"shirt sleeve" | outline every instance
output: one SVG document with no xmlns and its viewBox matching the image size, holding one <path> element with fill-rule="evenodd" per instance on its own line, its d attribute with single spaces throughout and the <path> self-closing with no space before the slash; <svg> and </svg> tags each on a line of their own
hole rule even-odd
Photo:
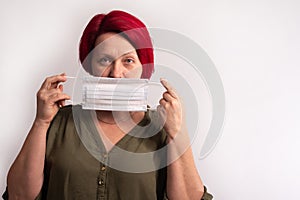
<svg viewBox="0 0 300 200">
<path fill-rule="evenodd" d="M 2 196 L 2 197 L 4 200 L 8 200 L 9 198 L 8 194 L 8 190 L 6 186 L 6 189 Z M 36 200 L 41 200 L 42 198 L 41 199 L 42 195 L 41 197 L 41 191 L 39 194 L 35 199 Z"/>
<path fill-rule="evenodd" d="M 205 185 L 204 188 L 204 192 L 202 197 L 201 200 L 212 200 L 213 198 L 213 197 L 209 192 L 208 194 L 207 189 Z M 163 200 L 169 200 L 166 193 L 165 191 Z"/>
<path fill-rule="evenodd" d="M 208 194 L 207 189 L 204 185 L 204 193 L 201 199 L 202 200 L 212 200 L 213 198 L 213 197 L 209 192 Z"/>
<path fill-rule="evenodd" d="M 8 200 L 8 191 L 6 186 L 6 189 L 2 196 L 2 197 L 4 200 Z"/>
</svg>

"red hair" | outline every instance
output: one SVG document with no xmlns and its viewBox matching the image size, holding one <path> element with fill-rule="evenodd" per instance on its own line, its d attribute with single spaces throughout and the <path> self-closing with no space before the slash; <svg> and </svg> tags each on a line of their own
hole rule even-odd
<svg viewBox="0 0 300 200">
<path fill-rule="evenodd" d="M 137 18 L 130 14 L 123 11 L 114 10 L 106 14 L 100 14 L 96 15 L 90 20 L 83 33 L 80 41 L 79 52 L 79 57 L 82 64 L 84 68 L 87 72 L 91 73 L 91 68 L 90 61 L 87 55 L 92 51 L 95 46 L 95 42 L 98 36 L 104 33 L 110 32 L 121 33 L 135 48 L 137 52 L 139 59 L 143 66 L 143 70 L 141 78 L 150 78 L 153 72 L 154 68 L 154 62 L 153 47 L 149 33 L 144 23 Z"/>
</svg>

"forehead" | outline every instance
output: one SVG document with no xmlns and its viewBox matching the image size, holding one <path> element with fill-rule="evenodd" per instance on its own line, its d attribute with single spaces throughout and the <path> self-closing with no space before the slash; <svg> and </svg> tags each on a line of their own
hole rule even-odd
<svg viewBox="0 0 300 200">
<path fill-rule="evenodd" d="M 130 42 L 120 35 L 115 33 L 104 33 L 97 37 L 95 44 L 94 53 L 99 54 L 112 55 L 110 56 L 118 57 L 128 53 L 136 53 L 135 49 L 130 43 Z"/>
</svg>

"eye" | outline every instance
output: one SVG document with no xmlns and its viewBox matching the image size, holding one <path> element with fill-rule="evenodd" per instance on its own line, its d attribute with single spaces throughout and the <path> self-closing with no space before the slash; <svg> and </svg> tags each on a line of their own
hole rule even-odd
<svg viewBox="0 0 300 200">
<path fill-rule="evenodd" d="M 100 65 L 104 66 L 108 66 L 112 63 L 112 59 L 108 57 L 103 57 L 99 59 L 98 62 Z"/>
<path fill-rule="evenodd" d="M 134 63 L 134 59 L 132 58 L 125 58 L 124 61 L 126 64 L 130 64 Z"/>
</svg>

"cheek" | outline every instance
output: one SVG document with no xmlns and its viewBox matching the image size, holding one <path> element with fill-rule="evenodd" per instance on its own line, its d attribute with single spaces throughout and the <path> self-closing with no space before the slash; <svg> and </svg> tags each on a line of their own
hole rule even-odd
<svg viewBox="0 0 300 200">
<path fill-rule="evenodd" d="M 100 77 L 98 76 L 103 76 L 103 75 L 105 72 L 105 68 L 97 66 L 97 65 L 96 63 L 92 63 L 91 66 L 91 75 L 96 76 Z"/>
<path fill-rule="evenodd" d="M 125 75 L 126 78 L 140 78 L 142 74 L 142 66 L 137 66 L 139 67 L 136 67 L 128 71 Z"/>
</svg>

